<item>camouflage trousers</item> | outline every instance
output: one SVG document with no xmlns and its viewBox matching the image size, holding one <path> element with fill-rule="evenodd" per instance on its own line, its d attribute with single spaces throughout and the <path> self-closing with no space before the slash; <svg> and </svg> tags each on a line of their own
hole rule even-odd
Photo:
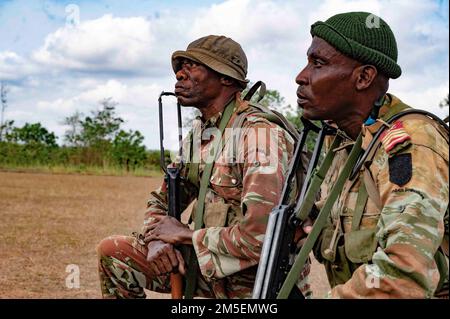
<svg viewBox="0 0 450 319">
<path fill-rule="evenodd" d="M 130 236 L 123 236 L 115 235 L 104 239 L 97 245 L 98 262 L 101 291 L 104 298 L 146 298 L 144 288 L 155 292 L 170 293 L 170 275 L 153 276 L 146 258 L 148 251 L 147 247 L 139 242 L 137 238 Z M 199 275 L 197 286 L 196 295 L 201 297 L 212 298 L 212 294 L 208 286 Z"/>
</svg>

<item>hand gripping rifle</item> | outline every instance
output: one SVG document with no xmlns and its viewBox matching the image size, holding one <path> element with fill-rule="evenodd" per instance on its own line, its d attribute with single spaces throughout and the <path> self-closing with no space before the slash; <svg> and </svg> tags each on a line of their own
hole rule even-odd
<svg viewBox="0 0 450 319">
<path fill-rule="evenodd" d="M 276 298 L 279 290 L 284 282 L 287 275 L 293 264 L 296 252 L 296 245 L 294 241 L 295 232 L 301 221 L 296 218 L 297 205 L 295 203 L 301 203 L 307 190 L 309 181 L 317 164 L 325 135 L 333 134 L 334 129 L 324 123 L 321 129 L 308 120 L 301 118 L 304 127 L 301 133 L 294 152 L 294 155 L 289 167 L 279 203 L 272 211 L 269 217 L 268 223 L 255 282 L 252 298 L 257 299 L 272 299 Z M 292 182 L 301 164 L 302 152 L 305 147 L 307 136 L 312 131 L 318 133 L 318 135 L 312 156 L 309 163 L 304 182 L 295 202 L 290 203 L 290 197 Z M 302 298 L 302 294 L 297 294 Z"/>
<path fill-rule="evenodd" d="M 171 92 L 163 92 L 159 96 L 158 100 L 159 104 L 159 118 L 160 140 L 160 165 L 165 174 L 164 178 L 168 189 L 168 215 L 177 219 L 180 220 L 181 215 L 180 192 L 180 182 L 181 178 L 180 173 L 180 168 L 176 165 L 166 165 L 165 157 L 164 142 L 163 117 L 162 102 L 162 96 L 175 96 L 175 94 Z M 170 275 L 171 293 L 172 299 L 182 299 L 183 295 L 183 276 L 176 270 L 174 270 Z M 179 137 L 178 135 L 179 146 L 178 155 L 181 160 L 182 150 L 182 134 L 181 111 L 180 105 L 177 101 L 177 111 L 178 129 Z"/>
</svg>

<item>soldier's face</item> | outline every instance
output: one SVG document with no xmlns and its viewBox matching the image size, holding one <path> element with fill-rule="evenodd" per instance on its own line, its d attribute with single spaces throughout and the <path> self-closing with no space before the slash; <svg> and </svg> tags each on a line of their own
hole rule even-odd
<svg viewBox="0 0 450 319">
<path fill-rule="evenodd" d="M 176 73 L 176 77 L 177 81 L 175 85 L 175 93 L 180 104 L 184 106 L 193 106 L 201 109 L 209 106 L 210 103 L 220 94 L 222 86 L 219 74 L 205 66 L 188 59 L 183 59 L 180 64 L 180 68 Z"/>
<path fill-rule="evenodd" d="M 296 82 L 299 86 L 297 92 L 297 102 L 299 107 L 303 109 L 303 116 L 308 119 L 313 120 L 331 120 L 338 121 L 347 116 L 350 110 L 348 106 L 352 105 L 353 93 L 355 92 L 353 71 L 359 63 L 345 56 L 321 38 L 314 37 L 310 46 L 307 52 L 308 62 L 304 69 L 296 76 Z"/>
</svg>

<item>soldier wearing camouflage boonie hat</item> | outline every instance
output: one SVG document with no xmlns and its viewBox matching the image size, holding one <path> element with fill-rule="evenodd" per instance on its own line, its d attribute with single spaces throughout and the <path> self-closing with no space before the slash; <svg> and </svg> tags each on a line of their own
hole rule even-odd
<svg viewBox="0 0 450 319">
<path fill-rule="evenodd" d="M 190 248 L 195 259 L 193 264 L 194 274 L 196 285 L 195 295 L 212 298 L 250 298 L 269 214 L 281 195 L 283 183 L 294 148 L 294 138 L 284 128 L 261 115 L 261 111 L 240 96 L 247 83 L 247 58 L 240 45 L 233 40 L 224 36 L 209 35 L 192 42 L 185 51 L 175 51 L 172 56 L 172 65 L 176 76 L 175 93 L 181 105 L 197 107 L 203 115 L 194 121 L 193 128 L 184 141 L 182 151 L 190 156 L 186 161 L 173 163 L 180 166 L 183 185 L 180 190 L 182 210 L 194 220 L 194 230 L 167 215 L 167 185 L 164 181 L 160 188 L 151 193 L 141 234 L 134 236 L 112 236 L 103 240 L 98 246 L 100 282 L 103 296 L 107 298 L 145 298 L 144 288 L 160 292 L 169 292 L 171 288 L 168 273 L 178 269 L 183 274 L 184 259 L 177 254 L 180 243 Z M 202 139 L 197 153 L 193 152 L 194 136 L 212 136 L 207 134 L 222 126 L 224 120 L 227 129 L 236 129 L 240 134 L 228 139 L 218 149 L 214 135 L 212 139 Z M 215 148 L 219 150 L 213 164 L 210 177 L 207 173 L 206 159 Z M 203 217 L 198 212 L 200 194 L 205 194 Z M 306 296 L 309 287 L 306 279 L 300 278 L 299 285 Z M 252 144 L 249 139 L 263 133 L 263 138 L 255 139 L 260 143 Z M 205 227 L 197 227 L 197 215 L 202 217 L 199 222 Z M 200 154 L 201 162 L 196 162 L 193 157 Z M 198 190 L 207 185 L 206 194 Z M 236 157 L 241 165 L 236 165 Z M 230 152 L 236 148 L 236 153 Z"/>
<path fill-rule="evenodd" d="M 328 221 L 315 245 L 314 252 L 318 261 L 324 264 L 331 287 L 328 297 L 335 298 L 419 298 L 448 297 L 448 217 L 449 195 L 449 140 L 448 127 L 430 114 L 418 113 L 405 115 L 404 111 L 414 112 L 412 108 L 387 91 L 389 78 L 398 78 L 401 74 L 401 69 L 397 62 L 397 44 L 392 30 L 384 20 L 369 12 L 348 12 L 332 16 L 324 22 L 318 21 L 311 26 L 312 42 L 308 50 L 308 63 L 296 77 L 298 104 L 307 119 L 328 120 L 338 127 L 343 140 L 340 147 L 335 148 L 334 158 L 320 190 L 320 198 L 316 203 L 317 208 L 322 208 L 333 189 L 340 192 L 328 217 Z M 361 141 L 365 157 L 353 167 L 354 173 L 343 183 L 337 181 L 339 175 L 349 158 L 349 145 L 355 144 L 356 140 Z"/>
<path fill-rule="evenodd" d="M 172 55 L 172 66 L 175 73 L 179 70 L 181 58 L 187 58 L 191 60 L 205 65 L 220 74 L 226 75 L 236 80 L 245 88 L 249 81 L 246 79 L 248 64 L 246 55 L 241 46 L 236 42 L 230 38 L 224 36 L 210 35 L 198 39 L 189 44 L 185 51 L 175 51 Z"/>
</svg>

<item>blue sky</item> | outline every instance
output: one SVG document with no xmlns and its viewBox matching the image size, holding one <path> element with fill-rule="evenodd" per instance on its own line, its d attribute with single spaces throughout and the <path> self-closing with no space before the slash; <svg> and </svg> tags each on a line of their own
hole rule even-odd
<svg viewBox="0 0 450 319">
<path fill-rule="evenodd" d="M 427 109 L 443 117 L 449 112 L 438 107 L 439 102 L 447 95 L 449 83 L 448 66 L 449 62 L 448 41 L 449 36 L 448 1 L 364 0 L 278 1 L 268 0 L 186 1 L 37 1 L 0 1 L 0 77 L 9 87 L 8 103 L 5 117 L 19 125 L 29 122 L 40 122 L 61 137 L 66 128 L 60 122 L 77 110 L 87 114 L 98 107 L 99 99 L 111 97 L 119 103 L 117 111 L 126 121 L 126 129 L 139 129 L 145 135 L 145 144 L 150 148 L 158 149 L 157 96 L 163 90 L 173 90 L 174 77 L 170 64 L 170 56 L 173 51 L 184 48 L 194 39 L 209 34 L 221 34 L 229 36 L 240 42 L 247 54 L 249 62 L 249 80 L 264 80 L 269 88 L 279 90 L 289 104 L 295 106 L 295 77 L 306 61 L 306 51 L 310 43 L 309 26 L 314 22 L 343 11 L 370 11 L 383 17 L 391 26 L 396 35 L 399 49 L 399 62 L 404 72 L 399 79 L 391 81 L 390 92 L 415 107 Z M 175 130 L 166 137 L 175 144 Z M 170 115 L 167 120 L 172 125 Z"/>
</svg>

